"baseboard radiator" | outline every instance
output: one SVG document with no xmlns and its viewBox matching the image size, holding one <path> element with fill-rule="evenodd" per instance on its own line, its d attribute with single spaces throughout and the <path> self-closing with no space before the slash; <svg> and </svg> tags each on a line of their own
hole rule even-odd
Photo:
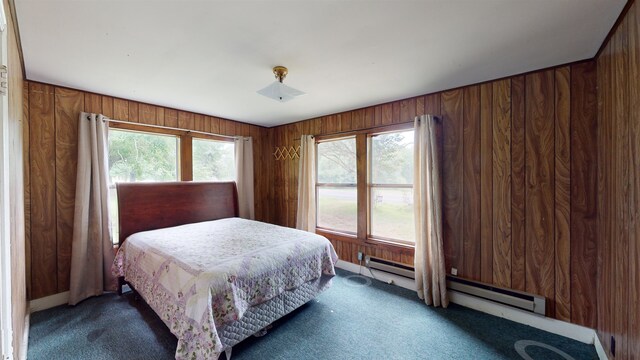
<svg viewBox="0 0 640 360">
<path fill-rule="evenodd" d="M 546 299 L 541 296 L 515 290 L 495 286 L 454 276 L 447 276 L 447 288 L 451 290 L 516 308 L 545 316 Z M 415 271 L 413 267 L 400 263 L 371 256 L 365 256 L 365 265 L 369 269 L 402 276 L 411 279 L 415 279 Z"/>
<path fill-rule="evenodd" d="M 415 275 L 414 268 L 410 266 L 396 262 L 383 259 L 371 256 L 365 256 L 365 264 L 367 268 L 397 275 L 405 277 L 411 279 L 415 279 Z"/>
<path fill-rule="evenodd" d="M 475 281 L 464 279 L 454 276 L 447 276 L 447 288 L 451 290 L 509 306 L 541 315 L 545 316 L 545 311 L 546 301 L 544 297 L 515 290 L 495 286 Z"/>
</svg>

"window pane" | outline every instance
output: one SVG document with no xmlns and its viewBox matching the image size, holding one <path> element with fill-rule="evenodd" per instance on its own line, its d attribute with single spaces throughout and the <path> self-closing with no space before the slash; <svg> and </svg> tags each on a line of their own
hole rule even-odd
<svg viewBox="0 0 640 360">
<path fill-rule="evenodd" d="M 141 182 L 174 181 L 178 180 L 178 155 L 179 141 L 176 136 L 111 129 L 109 129 L 109 173 L 110 179 L 109 200 L 112 241 L 118 243 L 118 221 L 117 196 L 115 186 L 115 182 Z"/>
<path fill-rule="evenodd" d="M 376 135 L 371 138 L 371 159 L 372 183 L 377 184 L 413 184 L 413 170 L 414 166 L 413 161 L 413 146 L 414 136 L 413 129 L 409 131 L 399 132 Z"/>
<path fill-rule="evenodd" d="M 329 141 L 318 143 L 317 147 L 318 169 L 317 173 L 319 183 L 327 183 L 356 184 L 356 143 L 355 138 L 348 138 L 339 140 Z"/>
<path fill-rule="evenodd" d="M 131 182 L 176 181 L 178 177 L 178 140 L 176 136 L 153 134 L 109 129 L 109 171 L 111 183 L 122 182 Z"/>
<path fill-rule="evenodd" d="M 355 233 L 357 232 L 357 189 L 354 187 L 343 188 L 327 187 L 318 187 L 318 201 L 317 226 L 330 229 Z"/>
<path fill-rule="evenodd" d="M 226 141 L 218 141 L 198 139 L 193 138 L 192 143 L 193 175 L 193 180 L 198 181 L 231 181 L 235 180 L 235 166 L 234 143 Z"/>
<path fill-rule="evenodd" d="M 409 188 L 372 188 L 371 195 L 371 236 L 375 237 L 401 240 L 409 242 L 414 242 L 414 235 L 415 231 L 414 226 L 413 190 Z"/>
</svg>

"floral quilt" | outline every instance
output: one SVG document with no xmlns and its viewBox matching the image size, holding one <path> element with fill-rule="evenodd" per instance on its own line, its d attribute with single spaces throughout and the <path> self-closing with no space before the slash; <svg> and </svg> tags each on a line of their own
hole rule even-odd
<svg viewBox="0 0 640 360">
<path fill-rule="evenodd" d="M 162 319 L 178 340 L 175 359 L 216 359 L 224 348 L 215 330 L 223 325 L 239 320 L 250 307 L 262 303 L 323 275 L 335 276 L 334 266 L 337 256 L 331 244 L 326 238 L 312 233 L 239 218 L 224 219 L 138 233 L 130 236 L 119 250 L 114 261 L 113 271 L 116 276 L 124 276 Z"/>
</svg>

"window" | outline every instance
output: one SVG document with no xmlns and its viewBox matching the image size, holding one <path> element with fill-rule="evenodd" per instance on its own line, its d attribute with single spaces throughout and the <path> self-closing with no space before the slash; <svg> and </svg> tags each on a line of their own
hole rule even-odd
<svg viewBox="0 0 640 360">
<path fill-rule="evenodd" d="M 331 137 L 319 137 L 317 144 L 317 227 L 320 232 L 327 231 L 340 233 L 345 236 L 355 237 L 361 241 L 374 243 L 379 242 L 391 243 L 402 246 L 412 246 L 415 242 L 415 231 L 413 202 L 414 150 L 414 134 L 411 124 L 401 124 L 378 129 L 374 132 L 357 131 L 348 136 L 339 138 Z"/>
<path fill-rule="evenodd" d="M 356 138 L 350 138 L 320 142 L 317 147 L 317 227 L 355 234 L 357 230 L 357 209 Z"/>
<path fill-rule="evenodd" d="M 115 186 L 116 182 L 144 182 L 175 181 L 179 180 L 178 164 L 180 143 L 178 136 L 117 129 L 109 128 L 109 165 L 110 187 L 109 193 L 110 209 L 113 242 L 118 243 L 118 224 L 117 199 Z"/>
<path fill-rule="evenodd" d="M 413 182 L 413 131 L 403 131 L 374 135 L 370 136 L 370 152 L 369 161 L 370 167 L 369 190 L 369 202 L 370 206 L 369 220 L 370 226 L 369 233 L 371 237 L 386 240 L 395 240 L 407 243 L 414 243 L 414 235 Z"/>
<path fill-rule="evenodd" d="M 200 139 L 194 138 L 192 141 L 193 181 L 231 181 L 235 180 L 235 165 L 234 142 L 230 141 L 223 141 Z"/>
</svg>

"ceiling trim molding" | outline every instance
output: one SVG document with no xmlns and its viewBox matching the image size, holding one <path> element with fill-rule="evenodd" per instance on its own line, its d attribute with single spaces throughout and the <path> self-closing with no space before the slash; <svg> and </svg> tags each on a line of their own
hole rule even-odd
<svg viewBox="0 0 640 360">
<path fill-rule="evenodd" d="M 597 59 L 601 54 L 610 41 L 612 37 L 615 33 L 623 21 L 627 14 L 629 10 L 634 4 L 635 0 L 629 0 L 625 6 L 618 17 L 616 21 L 607 35 L 604 39 L 600 47 L 592 59 Z"/>
</svg>

